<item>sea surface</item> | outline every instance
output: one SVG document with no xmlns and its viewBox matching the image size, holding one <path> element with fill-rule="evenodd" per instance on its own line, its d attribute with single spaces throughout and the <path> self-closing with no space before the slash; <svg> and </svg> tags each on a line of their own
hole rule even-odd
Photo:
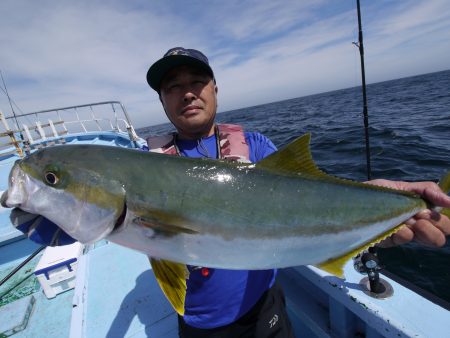
<svg viewBox="0 0 450 338">
<path fill-rule="evenodd" d="M 446 171 L 450 170 L 450 70 L 367 85 L 371 165 L 372 178 L 382 178 L 411 181 L 430 180 L 437 181 Z M 367 179 L 365 141 L 361 86 L 245 108 L 218 114 L 217 122 L 242 124 L 247 131 L 258 131 L 271 139 L 278 148 L 307 132 L 312 134 L 311 148 L 313 157 L 320 168 L 333 175 L 360 181 Z M 415 243 L 410 243 L 394 248 L 377 250 L 382 266 L 387 270 L 418 287 L 450 303 L 450 238 L 446 244 L 443 248 L 428 248 Z M 170 123 L 142 128 L 137 131 L 140 136 L 163 134 L 174 130 Z"/>
</svg>

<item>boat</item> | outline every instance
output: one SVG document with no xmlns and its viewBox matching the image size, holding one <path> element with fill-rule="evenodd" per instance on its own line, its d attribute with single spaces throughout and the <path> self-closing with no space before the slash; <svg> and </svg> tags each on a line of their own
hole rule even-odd
<svg viewBox="0 0 450 338">
<path fill-rule="evenodd" d="M 100 337 L 104 336 L 117 337 L 130 335 L 140 331 L 144 337 L 150 332 L 162 337 L 168 336 L 164 330 L 176 336 L 177 326 L 175 313 L 160 291 L 152 274 L 147 258 L 143 255 L 104 241 L 86 247 L 80 243 L 54 248 L 42 248 L 13 227 L 9 219 L 10 209 L 1 208 L 0 217 L 0 331 L 0 337 Z M 146 142 L 137 135 L 125 107 L 117 100 L 66 107 L 10 116 L 0 115 L 0 190 L 7 190 L 9 172 L 15 161 L 39 149 L 64 144 L 98 144 L 119 147 L 142 149 Z"/>
<path fill-rule="evenodd" d="M 1 208 L 0 217 L 0 280 L 8 279 L 0 288 L 0 337 L 178 337 L 177 315 L 161 291 L 145 255 L 103 240 L 91 245 L 76 244 L 55 248 L 42 248 L 13 227 L 9 219 L 10 209 Z M 408 285 L 391 275 L 378 271 L 374 266 L 372 270 L 360 268 L 362 259 L 347 263 L 344 270 L 345 279 L 338 278 L 312 266 L 304 266 L 280 269 L 277 277 L 286 294 L 288 312 L 297 337 L 444 337 L 450 317 L 450 305 Z M 0 115 L 2 130 L 0 152 L 0 190 L 6 190 L 9 171 L 15 161 L 38 149 L 63 144 L 96 144 L 139 149 L 145 147 L 145 141 L 137 135 L 125 108 L 120 102 L 110 101 L 48 110 L 13 116 Z M 377 285 L 382 285 L 381 292 L 372 289 L 370 274 L 378 276 Z"/>
</svg>

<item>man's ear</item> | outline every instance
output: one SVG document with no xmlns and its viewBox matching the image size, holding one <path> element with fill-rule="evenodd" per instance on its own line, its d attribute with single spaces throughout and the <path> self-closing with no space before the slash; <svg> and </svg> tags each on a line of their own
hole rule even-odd
<svg viewBox="0 0 450 338">
<path fill-rule="evenodd" d="M 161 94 L 159 94 L 159 97 L 158 95 L 161 104 L 162 104 L 164 110 L 165 110 L 165 106 L 161 96 Z"/>
<path fill-rule="evenodd" d="M 161 94 L 159 94 L 159 99 L 163 108 L 164 111 L 167 117 L 168 117 L 166 109 L 163 101 L 161 97 Z"/>
<path fill-rule="evenodd" d="M 217 111 L 218 105 L 218 101 L 217 97 L 218 93 L 218 87 L 219 86 L 215 85 L 216 101 L 215 99 L 216 103 L 216 113 Z"/>
<path fill-rule="evenodd" d="M 161 93 L 157 93 L 159 94 L 159 99 L 163 108 L 164 112 L 165 112 L 166 116 L 173 125 L 175 125 L 171 119 L 168 113 L 167 112 L 164 102 L 162 99 Z"/>
</svg>

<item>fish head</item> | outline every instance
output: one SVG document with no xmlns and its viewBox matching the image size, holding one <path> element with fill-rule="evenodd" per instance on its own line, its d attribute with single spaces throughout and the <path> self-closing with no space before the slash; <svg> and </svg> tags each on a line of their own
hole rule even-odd
<svg viewBox="0 0 450 338">
<path fill-rule="evenodd" d="M 51 148 L 40 150 L 15 163 L 10 173 L 9 179 L 8 196 L 5 204 L 10 207 L 17 207 L 30 213 L 41 215 L 53 222 L 74 238 L 83 243 L 92 243 L 107 236 L 121 220 L 126 210 L 125 203 L 125 188 L 117 179 L 95 169 L 95 165 L 91 163 L 87 165 L 78 158 L 63 150 L 63 145 Z"/>
</svg>

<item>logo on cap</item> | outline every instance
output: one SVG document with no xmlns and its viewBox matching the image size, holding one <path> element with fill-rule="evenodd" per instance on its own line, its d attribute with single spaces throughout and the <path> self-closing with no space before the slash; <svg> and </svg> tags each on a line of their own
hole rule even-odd
<svg viewBox="0 0 450 338">
<path fill-rule="evenodd" d="M 180 55 L 190 56 L 188 52 L 183 48 L 174 48 L 170 50 L 165 54 L 165 56 Z"/>
</svg>

